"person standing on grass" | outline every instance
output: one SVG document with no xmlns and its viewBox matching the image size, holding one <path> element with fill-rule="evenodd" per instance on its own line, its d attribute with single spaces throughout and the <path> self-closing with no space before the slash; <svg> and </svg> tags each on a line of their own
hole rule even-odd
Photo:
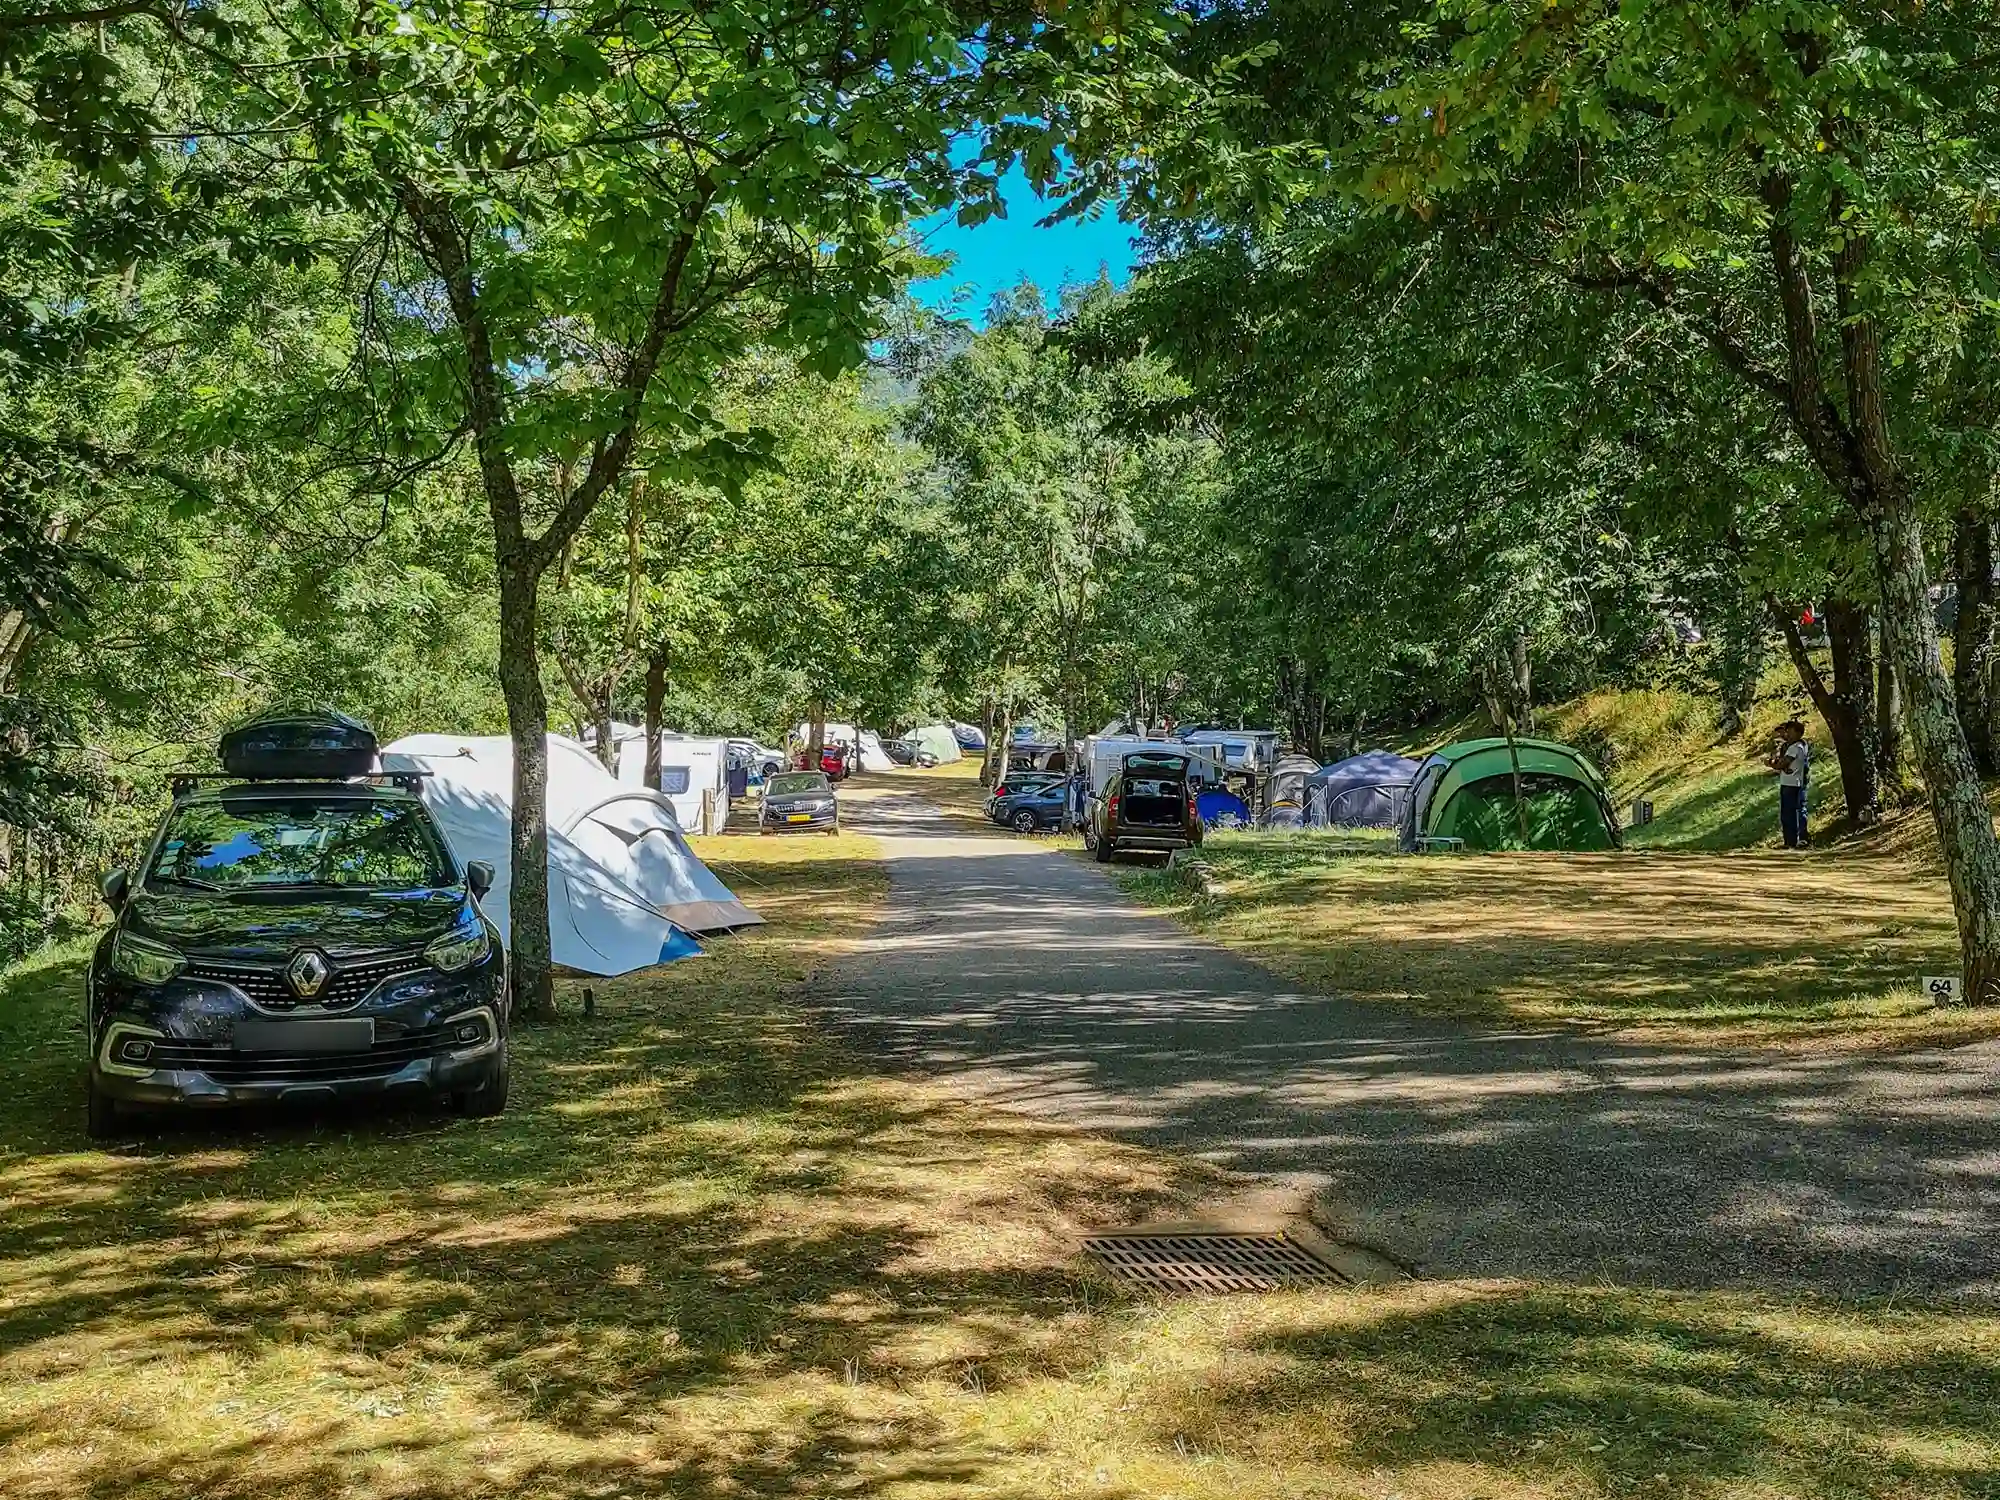
<svg viewBox="0 0 2000 1500">
<path fill-rule="evenodd" d="M 1781 831 L 1785 847 L 1799 849 L 1808 847 L 1808 804 L 1810 780 L 1810 750 L 1805 738 L 1805 725 L 1797 718 L 1779 725 L 1777 749 L 1765 764 L 1778 775 Z"/>
</svg>

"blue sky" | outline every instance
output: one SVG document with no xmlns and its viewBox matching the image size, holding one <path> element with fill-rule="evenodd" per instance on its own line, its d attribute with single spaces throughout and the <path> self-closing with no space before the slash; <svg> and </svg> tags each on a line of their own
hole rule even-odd
<svg viewBox="0 0 2000 1500">
<path fill-rule="evenodd" d="M 1109 208 L 1096 219 L 1041 228 L 1036 223 L 1050 211 L 1017 166 L 1002 179 L 1002 195 L 1009 213 L 969 228 L 959 226 L 950 213 L 932 217 L 919 227 L 925 246 L 933 252 L 953 254 L 955 262 L 947 274 L 911 285 L 912 295 L 933 308 L 951 303 L 958 314 L 981 320 L 991 296 L 1029 278 L 1051 296 L 1066 282 L 1092 282 L 1104 266 L 1121 285 L 1128 277 L 1135 259 L 1136 227 L 1121 222 Z"/>
</svg>

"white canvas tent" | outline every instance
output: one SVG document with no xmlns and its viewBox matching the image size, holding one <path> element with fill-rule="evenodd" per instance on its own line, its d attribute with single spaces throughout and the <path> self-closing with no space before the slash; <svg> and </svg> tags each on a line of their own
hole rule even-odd
<svg viewBox="0 0 2000 1500">
<path fill-rule="evenodd" d="M 548 737 L 549 909 L 554 961 L 587 974 L 619 974 L 698 951 L 686 934 L 717 933 L 762 922 L 688 848 L 669 804 L 656 793 L 619 785 L 584 746 L 555 734 Z M 513 754 L 507 737 L 464 737 L 430 734 L 404 737 L 381 750 L 384 769 L 430 771 L 421 792 L 460 860 L 484 859 L 495 867 L 496 883 L 482 905 L 504 932 L 509 931 Z"/>
<path fill-rule="evenodd" d="M 950 727 L 940 724 L 918 727 L 905 737 L 934 754 L 940 764 L 952 763 L 962 759 L 961 749 Z"/>
<path fill-rule="evenodd" d="M 859 745 L 859 769 L 871 772 L 898 770 L 897 764 L 888 756 L 877 733 L 846 723 L 830 721 L 824 725 L 823 745 Z M 802 720 L 793 731 L 793 746 L 802 750 L 810 744 L 811 723 Z"/>
<path fill-rule="evenodd" d="M 861 770 L 867 771 L 891 771 L 899 769 L 896 762 L 888 755 L 877 733 L 871 730 L 861 730 L 859 736 Z"/>
</svg>

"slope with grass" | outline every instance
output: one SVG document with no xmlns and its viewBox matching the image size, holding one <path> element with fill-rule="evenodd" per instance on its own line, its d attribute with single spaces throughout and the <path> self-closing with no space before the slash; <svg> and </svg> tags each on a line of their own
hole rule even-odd
<svg viewBox="0 0 2000 1500">
<path fill-rule="evenodd" d="M 699 960 L 598 985 L 598 1010 L 520 1035 L 516 1108 L 479 1124 L 423 1114 L 200 1120 L 98 1151 L 81 1139 L 75 1037 L 77 956 L 61 954 L 0 980 L 0 1033 L 12 1085 L 0 1101 L 0 1492 L 13 1500 L 488 1500 L 596 1496 L 757 1497 L 1268 1500 L 1320 1494 L 1420 1500 L 1601 1500 L 1637 1494 L 1794 1500 L 1973 1500 L 2000 1479 L 2000 1320 L 1982 1311 L 1510 1283 L 1452 1283 L 1159 1303 L 1117 1295 L 1074 1257 L 1082 1229 L 1169 1210 L 1220 1185 L 1212 1169 L 962 1104 L 919 1082 L 871 1075 L 800 1021 L 795 999 L 871 920 L 884 880 L 867 840 L 701 840 L 772 924 Z"/>
<path fill-rule="evenodd" d="M 1756 700 L 1742 733 L 1726 738 L 1718 735 L 1713 703 L 1671 690 L 1602 689 L 1553 708 L 1543 715 L 1543 731 L 1585 750 L 1608 776 L 1623 821 L 1629 821 L 1633 800 L 1643 798 L 1653 803 L 1653 822 L 1626 830 L 1628 847 L 1714 851 L 1779 845 L 1774 777 L 1763 765 L 1778 725 L 1795 711 L 1783 697 L 1771 693 Z M 1838 772 L 1830 750 L 1821 742 L 1814 810 L 1823 828 L 1840 808 Z"/>
</svg>

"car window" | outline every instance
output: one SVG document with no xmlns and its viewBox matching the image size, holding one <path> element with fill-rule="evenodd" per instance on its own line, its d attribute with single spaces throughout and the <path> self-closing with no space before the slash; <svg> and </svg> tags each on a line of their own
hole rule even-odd
<svg viewBox="0 0 2000 1500">
<path fill-rule="evenodd" d="M 824 773 L 816 772 L 782 774 L 771 778 L 767 785 L 767 795 L 784 796 L 830 790 L 830 785 Z"/>
<path fill-rule="evenodd" d="M 456 880 L 453 865 L 428 815 L 414 803 L 341 799 L 228 798 L 186 805 L 172 816 L 147 879 L 232 889 L 302 886 L 409 888 L 444 886 Z"/>
</svg>

